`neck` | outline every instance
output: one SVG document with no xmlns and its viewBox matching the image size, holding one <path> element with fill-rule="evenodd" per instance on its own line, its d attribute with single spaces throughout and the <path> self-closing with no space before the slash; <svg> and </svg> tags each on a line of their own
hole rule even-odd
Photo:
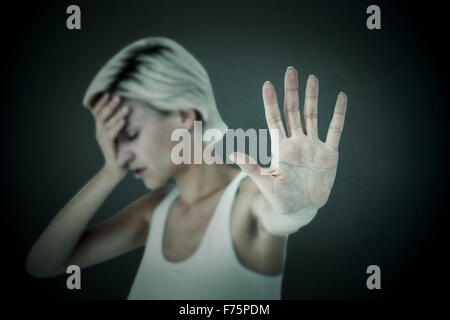
<svg viewBox="0 0 450 320">
<path fill-rule="evenodd" d="M 180 172 L 175 175 L 176 183 L 179 190 L 179 199 L 180 203 L 189 206 L 194 204 L 203 198 L 207 198 L 223 191 L 230 182 L 240 171 L 223 164 L 216 164 L 212 165 L 204 164 L 199 164 L 197 165 L 188 165 Z"/>
</svg>

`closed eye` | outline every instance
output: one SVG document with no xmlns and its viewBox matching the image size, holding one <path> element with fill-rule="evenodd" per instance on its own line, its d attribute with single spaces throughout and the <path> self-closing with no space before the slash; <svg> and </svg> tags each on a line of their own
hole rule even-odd
<svg viewBox="0 0 450 320">
<path fill-rule="evenodd" d="M 127 142 L 125 141 L 130 141 L 134 140 L 138 137 L 139 131 L 134 132 L 136 133 L 131 134 L 124 128 L 119 134 L 116 139 L 116 142 L 122 141 Z"/>
<path fill-rule="evenodd" d="M 125 136 L 127 140 L 133 140 L 137 138 L 138 134 L 137 130 L 135 133 L 131 135 L 128 133 L 126 133 L 126 136 Z"/>
</svg>

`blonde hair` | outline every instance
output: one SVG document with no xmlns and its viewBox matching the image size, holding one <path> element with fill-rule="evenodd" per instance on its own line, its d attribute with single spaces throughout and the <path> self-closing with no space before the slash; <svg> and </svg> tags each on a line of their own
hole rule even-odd
<svg viewBox="0 0 450 320">
<path fill-rule="evenodd" d="M 158 110 L 171 112 L 193 108 L 201 114 L 203 130 L 214 128 L 219 130 L 223 136 L 228 128 L 219 114 L 208 74 L 202 66 L 184 47 L 172 40 L 164 37 L 148 37 L 134 42 L 122 49 L 103 66 L 91 82 L 83 99 L 83 105 L 88 108 L 95 104 L 96 100 L 105 92 L 114 92 L 119 95 L 127 98 L 136 99 L 146 102 Z"/>
</svg>

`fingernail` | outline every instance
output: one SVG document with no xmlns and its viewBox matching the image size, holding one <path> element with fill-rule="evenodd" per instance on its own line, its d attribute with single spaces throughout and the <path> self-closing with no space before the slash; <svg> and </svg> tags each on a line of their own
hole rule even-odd
<svg viewBox="0 0 450 320">
<path fill-rule="evenodd" d="M 270 81 L 265 81 L 264 85 L 266 85 L 270 84 Z"/>
<path fill-rule="evenodd" d="M 290 66 L 285 70 L 290 70 L 290 69 L 294 70 L 296 69 L 292 66 Z"/>
</svg>

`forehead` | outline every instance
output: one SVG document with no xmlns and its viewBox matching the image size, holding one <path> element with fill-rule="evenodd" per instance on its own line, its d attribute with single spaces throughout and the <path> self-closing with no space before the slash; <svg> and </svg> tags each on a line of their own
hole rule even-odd
<svg viewBox="0 0 450 320">
<path fill-rule="evenodd" d="M 130 109 L 128 117 L 130 125 L 136 125 L 152 119 L 148 119 L 155 117 L 154 112 L 148 103 L 144 101 L 130 98 L 125 98 L 124 96 L 122 105 L 124 106 L 126 105 L 130 107 Z"/>
<path fill-rule="evenodd" d="M 131 109 L 130 117 L 135 117 L 140 118 L 146 114 L 147 109 L 149 109 L 145 102 L 139 100 L 127 98 L 123 98 L 123 102 L 122 104 L 123 106 L 128 105 Z"/>
<path fill-rule="evenodd" d="M 158 113 L 154 107 L 149 103 L 145 101 L 126 97 L 122 97 L 123 101 L 122 106 L 126 105 L 130 107 L 130 111 L 128 117 L 129 121 L 129 125 L 126 125 L 125 128 L 127 127 L 147 124 L 150 120 L 150 122 L 159 121 L 160 117 Z"/>
</svg>

